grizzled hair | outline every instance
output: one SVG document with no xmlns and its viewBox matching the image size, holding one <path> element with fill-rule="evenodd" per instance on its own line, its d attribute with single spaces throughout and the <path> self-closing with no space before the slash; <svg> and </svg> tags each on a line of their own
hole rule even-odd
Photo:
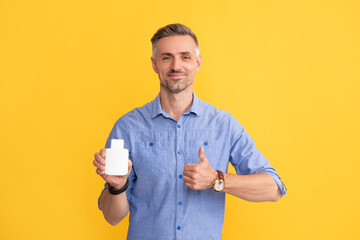
<svg viewBox="0 0 360 240">
<path fill-rule="evenodd" d="M 166 37 L 184 35 L 188 35 L 192 37 L 196 45 L 195 51 L 196 53 L 196 57 L 198 57 L 200 53 L 199 50 L 199 46 L 198 41 L 196 36 L 192 31 L 191 29 L 186 26 L 182 24 L 176 23 L 178 24 L 170 24 L 166 26 L 161 28 L 155 33 L 151 39 L 152 45 L 153 56 L 155 59 L 156 53 L 156 49 L 158 41 L 162 38 Z"/>
</svg>

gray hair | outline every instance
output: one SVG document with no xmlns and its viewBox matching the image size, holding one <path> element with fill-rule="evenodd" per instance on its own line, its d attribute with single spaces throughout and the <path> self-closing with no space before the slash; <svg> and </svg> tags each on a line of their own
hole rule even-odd
<svg viewBox="0 0 360 240">
<path fill-rule="evenodd" d="M 153 56 L 155 59 L 156 53 L 156 49 L 158 41 L 162 38 L 166 37 L 184 35 L 188 35 L 192 37 L 196 45 L 195 49 L 196 57 L 198 57 L 200 53 L 198 41 L 196 36 L 192 31 L 191 29 L 186 26 L 182 24 L 176 23 L 178 24 L 170 24 L 166 26 L 161 28 L 155 33 L 151 39 Z"/>
</svg>

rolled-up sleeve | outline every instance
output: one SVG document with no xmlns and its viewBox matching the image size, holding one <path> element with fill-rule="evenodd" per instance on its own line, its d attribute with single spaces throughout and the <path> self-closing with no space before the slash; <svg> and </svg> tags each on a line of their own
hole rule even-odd
<svg viewBox="0 0 360 240">
<path fill-rule="evenodd" d="M 257 173 L 264 172 L 272 176 L 275 181 L 279 187 L 282 196 L 287 193 L 287 189 L 285 185 L 282 181 L 279 175 L 273 167 L 271 167 L 269 161 L 262 154 L 260 150 L 256 149 L 255 142 L 244 129 L 244 128 L 236 119 L 231 116 L 230 126 L 231 132 L 231 138 L 230 161 L 239 175 L 245 175 Z"/>
</svg>

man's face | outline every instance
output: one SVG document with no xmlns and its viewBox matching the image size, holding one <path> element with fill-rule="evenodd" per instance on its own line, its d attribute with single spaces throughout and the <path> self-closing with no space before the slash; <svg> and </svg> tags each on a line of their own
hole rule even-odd
<svg viewBox="0 0 360 240">
<path fill-rule="evenodd" d="M 186 89 L 191 85 L 191 89 L 195 77 L 195 73 L 199 70 L 201 63 L 201 56 L 196 57 L 195 49 L 196 45 L 191 36 L 186 35 L 184 36 L 174 36 L 162 38 L 158 41 L 155 59 L 152 56 L 152 65 L 154 70 L 158 75 L 160 80 L 161 88 L 171 93 L 178 93 Z"/>
</svg>

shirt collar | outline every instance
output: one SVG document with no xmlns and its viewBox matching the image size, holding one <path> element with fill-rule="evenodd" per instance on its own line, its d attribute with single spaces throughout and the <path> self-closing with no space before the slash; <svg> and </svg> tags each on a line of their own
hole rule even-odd
<svg viewBox="0 0 360 240">
<path fill-rule="evenodd" d="M 170 115 L 164 111 L 161 107 L 160 98 L 160 93 L 159 93 L 152 103 L 152 112 L 151 116 L 153 119 L 159 115 L 161 114 L 165 117 L 170 117 Z M 201 114 L 200 101 L 197 97 L 193 91 L 193 101 L 191 106 L 188 110 L 188 111 L 184 113 L 185 115 L 188 114 L 193 113 L 198 116 Z"/>
</svg>

